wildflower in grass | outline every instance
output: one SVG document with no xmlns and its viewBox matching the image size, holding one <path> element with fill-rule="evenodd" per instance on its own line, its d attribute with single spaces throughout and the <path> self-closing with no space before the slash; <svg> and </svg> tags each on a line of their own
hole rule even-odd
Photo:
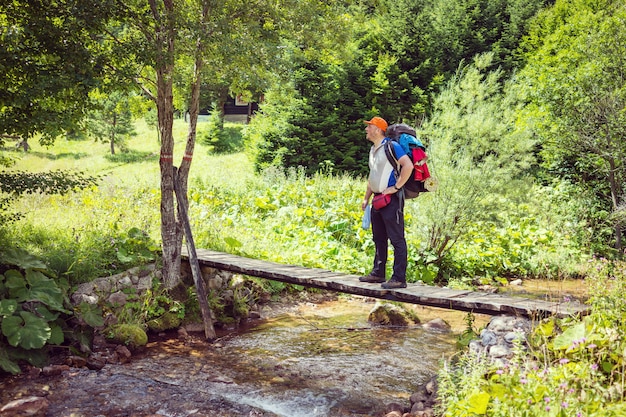
<svg viewBox="0 0 626 417">
<path fill-rule="evenodd" d="M 561 404 L 561 407 L 564 408 L 568 408 L 569 404 L 567 402 L 563 401 Z"/>
<path fill-rule="evenodd" d="M 561 359 L 559 362 L 561 365 L 567 364 L 570 361 L 566 358 Z"/>
<path fill-rule="evenodd" d="M 589 349 L 594 349 L 598 346 L 597 345 L 592 343 L 593 344 L 590 344 L 586 347 Z"/>
<path fill-rule="evenodd" d="M 550 397 L 544 397 L 544 401 L 547 403 L 551 402 L 550 401 Z"/>
<path fill-rule="evenodd" d="M 500 369 L 499 368 L 496 372 L 496 374 L 500 375 L 504 374 L 504 370 Z"/>
<path fill-rule="evenodd" d="M 594 371 L 597 371 L 598 369 L 598 365 L 595 363 L 591 365 L 591 369 Z"/>
</svg>

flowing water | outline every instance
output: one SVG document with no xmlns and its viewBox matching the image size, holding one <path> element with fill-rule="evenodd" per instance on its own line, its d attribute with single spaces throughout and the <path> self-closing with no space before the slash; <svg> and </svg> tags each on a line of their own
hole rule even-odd
<svg viewBox="0 0 626 417">
<path fill-rule="evenodd" d="M 150 342 L 144 352 L 134 357 L 130 363 L 119 365 L 106 365 L 102 370 L 74 369 L 57 377 L 37 377 L 25 382 L 0 383 L 0 405 L 22 395 L 46 395 L 50 403 L 48 416 L 144 416 L 156 414 L 166 416 L 287 416 L 291 417 L 380 416 L 388 403 L 396 402 L 408 407 L 410 394 L 437 372 L 440 360 L 455 353 L 455 334 L 428 330 L 419 325 L 408 328 L 389 328 L 372 325 L 366 320 L 374 302 L 362 298 L 354 297 L 320 304 L 304 303 L 233 333 L 223 335 L 216 343 L 206 343 L 199 333 L 185 339 L 172 332 Z M 462 331 L 464 314 L 411 306 L 423 320 L 441 317 L 452 323 L 454 331 Z"/>
<path fill-rule="evenodd" d="M 307 303 L 267 313 L 267 318 L 228 333 L 222 333 L 215 343 L 207 343 L 199 332 L 183 338 L 175 332 L 162 335 L 148 343 L 147 348 L 126 364 L 109 364 L 99 371 L 74 368 L 56 377 L 32 376 L 0 379 L 0 406 L 14 399 L 31 395 L 46 396 L 50 404 L 46 416 L 54 417 L 191 416 L 231 417 L 242 416 L 336 417 L 381 416 L 387 404 L 394 402 L 408 407 L 410 394 L 437 372 L 441 360 L 455 354 L 456 336 L 465 329 L 466 313 L 409 305 L 424 322 L 436 318 L 443 318 L 452 326 L 452 332 L 438 332 L 419 325 L 408 328 L 393 328 L 371 325 L 366 319 L 375 302 L 361 297 L 342 297 L 337 300 L 319 304 Z M 537 281 L 521 287 L 525 296 L 546 294 L 546 288 Z M 584 290 L 579 283 L 558 285 L 556 298 Z M 480 328 L 487 323 L 489 316 L 475 315 L 474 328 Z"/>
</svg>

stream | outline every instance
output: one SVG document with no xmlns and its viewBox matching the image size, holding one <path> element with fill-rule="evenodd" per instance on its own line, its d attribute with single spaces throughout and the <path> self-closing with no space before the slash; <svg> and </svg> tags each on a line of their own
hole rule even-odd
<svg viewBox="0 0 626 417">
<path fill-rule="evenodd" d="M 193 416 L 230 417 L 243 416 L 336 417 L 383 416 L 388 404 L 395 403 L 408 407 L 410 395 L 436 373 L 443 359 L 447 359 L 456 352 L 456 337 L 465 329 L 467 313 L 419 306 L 405 305 L 420 317 L 422 324 L 405 328 L 391 328 L 368 323 L 368 315 L 376 300 L 353 296 L 341 296 L 334 300 L 316 303 L 306 302 L 263 312 L 263 319 L 250 322 L 236 330 L 218 332 L 218 339 L 211 344 L 204 340 L 203 333 L 182 333 L 174 331 L 151 337 L 148 345 L 126 364 L 108 364 L 101 369 L 71 368 L 56 376 L 28 375 L 0 378 L 0 406 L 14 399 L 32 396 L 46 397 L 49 403 L 46 417 L 138 417 L 151 416 L 180 417 Z M 450 331 L 432 330 L 422 323 L 441 317 L 451 326 Z M 478 329 L 488 324 L 489 316 L 475 315 L 474 327 Z M 574 289 L 560 288 L 557 292 L 570 294 Z"/>
<path fill-rule="evenodd" d="M 383 416 L 386 405 L 393 402 L 408 406 L 411 393 L 436 373 L 441 360 L 455 353 L 456 332 L 462 332 L 464 313 L 410 306 L 424 322 L 440 316 L 453 325 L 453 332 L 429 330 L 419 325 L 408 328 L 390 328 L 369 324 L 366 318 L 375 301 L 357 297 L 342 298 L 318 304 L 306 302 L 286 309 L 233 332 L 221 334 L 216 343 L 205 342 L 202 333 L 191 333 L 183 338 L 176 332 L 165 333 L 153 340 L 127 364 L 108 364 L 98 371 L 75 367 L 55 377 L 11 378 L 0 382 L 0 405 L 17 398 L 33 395 L 45 396 L 50 403 L 46 416 L 63 417 L 172 416 L 279 416 L 300 417 Z"/>
</svg>

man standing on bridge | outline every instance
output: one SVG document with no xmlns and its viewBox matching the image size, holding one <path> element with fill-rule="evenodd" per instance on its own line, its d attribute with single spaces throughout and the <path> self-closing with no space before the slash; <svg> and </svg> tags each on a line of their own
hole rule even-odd
<svg viewBox="0 0 626 417">
<path fill-rule="evenodd" d="M 362 210 L 366 209 L 370 199 L 373 195 L 371 215 L 371 222 L 373 239 L 375 246 L 375 253 L 373 269 L 368 275 L 359 278 L 360 282 L 382 283 L 382 289 L 406 288 L 407 248 L 404 226 L 404 198 L 401 199 L 402 187 L 410 177 L 413 166 L 410 159 L 399 144 L 392 142 L 396 155 L 401 166 L 399 178 L 394 175 L 394 169 L 387 157 L 384 148 L 384 144 L 391 139 L 384 137 L 388 126 L 387 122 L 382 117 L 373 117 L 370 121 L 363 121 L 367 126 L 365 130 L 367 139 L 372 143 L 369 155 L 369 166 L 370 170 L 366 192 L 362 205 Z M 386 268 L 389 240 L 394 248 L 394 261 L 392 278 L 386 283 Z"/>
</svg>

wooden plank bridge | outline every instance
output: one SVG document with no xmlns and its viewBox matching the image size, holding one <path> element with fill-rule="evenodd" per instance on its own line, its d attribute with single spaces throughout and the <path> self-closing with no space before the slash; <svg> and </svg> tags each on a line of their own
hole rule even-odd
<svg viewBox="0 0 626 417">
<path fill-rule="evenodd" d="M 583 315 L 589 314 L 589 307 L 577 302 L 562 302 L 531 299 L 499 294 L 450 289 L 414 283 L 403 289 L 386 290 L 381 288 L 380 284 L 359 282 L 358 276 L 333 272 L 315 268 L 308 268 L 252 259 L 230 254 L 203 249 L 196 249 L 199 264 L 226 271 L 309 287 L 387 300 L 492 315 L 510 315 L 532 317 Z M 183 250 L 183 260 L 189 260 L 187 251 Z"/>
</svg>

